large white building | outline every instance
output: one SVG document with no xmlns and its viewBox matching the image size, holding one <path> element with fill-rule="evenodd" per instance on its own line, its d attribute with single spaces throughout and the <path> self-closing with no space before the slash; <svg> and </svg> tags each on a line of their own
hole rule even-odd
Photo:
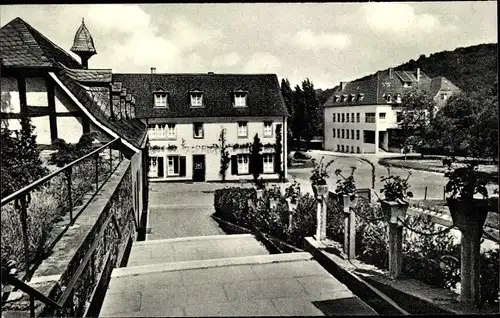
<svg viewBox="0 0 500 318">
<path fill-rule="evenodd" d="M 429 78 L 420 68 L 413 71 L 397 71 L 389 69 L 364 78 L 350 82 L 342 82 L 338 88 L 324 104 L 324 148 L 328 150 L 353 153 L 377 153 L 381 150 L 393 152 L 400 152 L 401 148 L 397 138 L 399 127 L 401 107 L 401 100 L 406 90 L 416 87 L 423 88 L 431 93 L 436 106 L 436 111 L 445 104 L 450 96 L 460 90 L 444 77 Z"/>
</svg>

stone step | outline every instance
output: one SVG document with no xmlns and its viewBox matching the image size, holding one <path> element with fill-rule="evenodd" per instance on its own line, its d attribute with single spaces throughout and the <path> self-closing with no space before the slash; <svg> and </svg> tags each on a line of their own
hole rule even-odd
<svg viewBox="0 0 500 318">
<path fill-rule="evenodd" d="M 179 262 L 214 259 L 246 256 L 265 255 L 269 254 L 266 248 L 251 234 L 236 234 L 232 235 L 219 235 L 211 236 L 189 237 L 146 241 L 133 243 L 127 266 L 136 266 L 167 263 L 172 262 Z"/>
</svg>

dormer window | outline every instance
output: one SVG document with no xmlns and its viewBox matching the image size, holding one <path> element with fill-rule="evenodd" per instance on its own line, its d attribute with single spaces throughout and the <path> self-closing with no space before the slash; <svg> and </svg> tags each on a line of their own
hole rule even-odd
<svg viewBox="0 0 500 318">
<path fill-rule="evenodd" d="M 364 93 L 359 93 L 358 96 L 358 101 L 362 101 L 364 97 Z"/>
<path fill-rule="evenodd" d="M 247 92 L 241 91 L 236 91 L 233 93 L 234 101 L 234 107 L 247 107 Z"/>
<path fill-rule="evenodd" d="M 341 99 L 339 95 L 335 95 L 334 100 L 335 102 L 339 102 L 340 100 Z"/>
<path fill-rule="evenodd" d="M 356 95 L 354 94 L 350 94 L 350 101 L 354 101 L 352 102 L 356 101 Z"/>
<path fill-rule="evenodd" d="M 157 108 L 166 108 L 167 106 L 167 92 L 166 92 L 162 90 L 159 90 L 154 92 L 154 107 Z"/>
<path fill-rule="evenodd" d="M 391 101 L 392 103 L 392 98 L 391 94 L 384 94 L 383 96 L 386 100 L 386 101 L 390 103 Z"/>
<path fill-rule="evenodd" d="M 191 107 L 203 107 L 203 92 L 199 91 L 191 91 L 190 93 Z"/>
<path fill-rule="evenodd" d="M 342 95 L 342 101 L 347 102 L 348 100 L 348 95 Z"/>
<path fill-rule="evenodd" d="M 396 101 L 397 103 L 401 103 L 402 101 L 402 99 L 401 94 L 397 94 L 396 97 Z"/>
</svg>

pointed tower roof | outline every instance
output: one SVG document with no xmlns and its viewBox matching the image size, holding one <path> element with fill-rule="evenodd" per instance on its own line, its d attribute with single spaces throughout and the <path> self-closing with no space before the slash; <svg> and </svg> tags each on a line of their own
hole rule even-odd
<svg viewBox="0 0 500 318">
<path fill-rule="evenodd" d="M 94 45 L 92 37 L 90 33 L 86 27 L 82 17 L 82 23 L 76 33 L 74 38 L 74 42 L 71 51 L 77 54 L 80 53 L 89 53 L 92 55 L 97 53 Z"/>
</svg>

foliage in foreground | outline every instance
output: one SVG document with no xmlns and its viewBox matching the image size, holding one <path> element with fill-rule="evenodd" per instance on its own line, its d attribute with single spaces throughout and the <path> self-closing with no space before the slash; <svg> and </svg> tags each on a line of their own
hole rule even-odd
<svg viewBox="0 0 500 318">
<path fill-rule="evenodd" d="M 256 226 L 262 231 L 299 248 L 303 247 L 304 238 L 315 234 L 316 223 L 316 200 L 308 194 L 301 194 L 288 189 L 285 195 L 281 194 L 280 188 L 276 186 L 265 190 L 261 199 L 257 200 L 255 189 L 230 188 L 215 190 L 215 216 L 249 229 Z M 447 233 L 431 236 L 417 235 L 405 229 L 404 234 L 403 270 L 407 275 L 433 286 L 455 290 L 460 280 L 460 245 L 455 243 L 453 237 Z M 379 205 L 360 200 L 357 207 L 356 230 L 356 255 L 359 260 L 382 269 L 388 269 L 388 247 L 387 224 L 383 221 L 373 221 L 383 215 Z M 498 304 L 498 251 L 491 250 L 481 254 L 481 279 L 483 299 L 492 304 Z M 343 244 L 344 219 L 341 208 L 332 197 L 327 202 L 328 217 L 327 222 L 327 237 Z M 425 217 L 407 217 L 406 222 L 410 227 L 425 233 L 437 232 L 441 229 Z M 286 199 L 290 197 L 289 193 L 294 193 L 298 203 L 296 213 L 292 214 L 292 223 L 289 228 L 290 215 Z M 271 199 L 276 201 L 276 207 L 270 208 Z M 248 198 L 253 200 L 254 204 L 249 204 Z"/>
</svg>

